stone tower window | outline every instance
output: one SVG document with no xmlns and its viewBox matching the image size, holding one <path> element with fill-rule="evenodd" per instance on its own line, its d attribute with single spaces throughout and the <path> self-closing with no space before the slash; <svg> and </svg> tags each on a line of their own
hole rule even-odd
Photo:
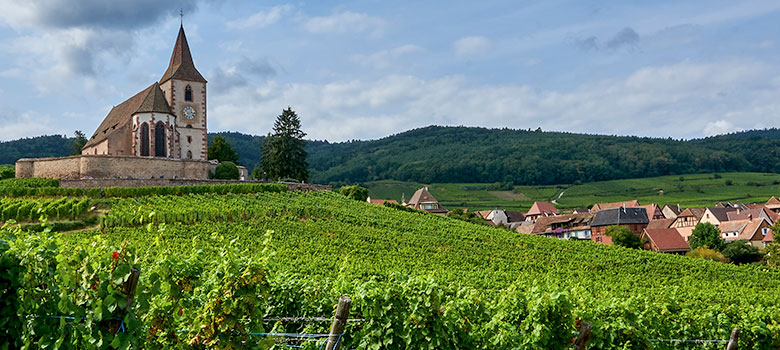
<svg viewBox="0 0 780 350">
<path fill-rule="evenodd" d="M 194 101 L 193 100 L 192 94 L 192 90 L 190 86 L 188 84 L 185 89 L 185 101 L 190 102 Z"/>
<path fill-rule="evenodd" d="M 187 151 L 187 159 L 192 159 L 192 153 L 191 151 Z"/>
<path fill-rule="evenodd" d="M 166 151 L 166 135 L 165 126 L 162 122 L 158 122 L 155 126 L 155 157 L 166 157 L 167 152 Z"/>
<path fill-rule="evenodd" d="M 140 131 L 140 142 L 141 146 L 140 155 L 143 156 L 148 156 L 150 155 L 149 134 L 149 127 L 147 123 L 143 123 L 141 126 Z"/>
<path fill-rule="evenodd" d="M 192 136 L 187 136 L 187 142 L 190 143 L 192 142 Z"/>
</svg>

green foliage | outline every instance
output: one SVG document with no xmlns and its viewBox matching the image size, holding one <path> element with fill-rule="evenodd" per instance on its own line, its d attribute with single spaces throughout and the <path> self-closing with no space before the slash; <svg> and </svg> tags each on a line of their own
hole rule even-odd
<svg viewBox="0 0 780 350">
<path fill-rule="evenodd" d="M 261 149 L 262 158 L 260 164 L 265 175 L 269 178 L 275 180 L 290 178 L 300 181 L 308 181 L 309 177 L 307 158 L 307 153 L 305 149 L 306 141 L 302 138 L 307 135 L 301 129 L 301 123 L 296 113 L 289 107 L 278 116 L 274 124 L 273 130 L 273 134 L 269 134 L 263 141 Z"/>
<path fill-rule="evenodd" d="M 0 180 L 15 178 L 15 166 L 11 165 L 0 165 Z"/>
<path fill-rule="evenodd" d="M 721 252 L 727 259 L 736 264 L 740 264 L 758 262 L 762 257 L 758 248 L 753 246 L 745 240 L 735 240 L 725 244 Z"/>
<path fill-rule="evenodd" d="M 239 157 L 234 148 L 222 135 L 215 135 L 209 142 L 207 150 L 207 156 L 209 160 L 218 160 L 220 163 L 229 162 L 236 164 L 240 164 L 238 161 Z"/>
<path fill-rule="evenodd" d="M 780 267 L 780 242 L 773 242 L 769 244 L 766 247 L 763 252 L 764 254 L 763 261 L 766 265 L 776 267 Z"/>
<path fill-rule="evenodd" d="M 723 254 L 716 250 L 708 248 L 707 246 L 699 246 L 686 253 L 686 256 L 694 258 L 709 260 L 726 263 L 730 261 L 723 255 Z"/>
<path fill-rule="evenodd" d="M 238 168 L 235 163 L 229 162 L 223 162 L 219 164 L 216 168 L 214 176 L 215 179 L 230 180 L 236 180 L 240 178 L 240 173 Z"/>
<path fill-rule="evenodd" d="M 80 198 L 70 198 L 66 197 L 41 199 L 10 199 L 0 197 L 0 221 L 10 221 L 8 220 L 21 221 L 38 220 L 41 215 L 53 218 L 62 219 L 74 219 L 87 212 L 90 207 L 90 200 L 84 197 Z"/>
<path fill-rule="evenodd" d="M 722 251 L 724 247 L 725 243 L 721 237 L 721 231 L 710 223 L 698 223 L 689 238 L 689 244 L 691 249 L 704 246 L 714 249 L 718 251 Z"/>
<path fill-rule="evenodd" d="M 349 186 L 343 186 L 339 188 L 339 193 L 349 198 L 356 200 L 366 202 L 368 195 L 368 190 L 358 185 L 353 185 Z"/>
<path fill-rule="evenodd" d="M 123 198 L 156 195 L 180 195 L 197 193 L 202 194 L 208 193 L 217 194 L 238 193 L 275 192 L 286 191 L 287 187 L 282 184 L 267 184 L 245 183 L 210 185 L 176 186 L 154 187 L 119 187 L 97 188 L 67 188 L 59 187 L 59 180 L 26 178 L 24 179 L 0 180 L 0 196 L 12 197 L 53 196 L 85 196 L 91 198 L 109 198 L 118 197 Z"/>
<path fill-rule="evenodd" d="M 642 242 L 639 236 L 631 232 L 628 227 L 624 226 L 618 226 L 614 225 L 606 228 L 605 235 L 610 236 L 614 245 L 625 247 L 627 248 L 638 249 L 642 248 Z"/>
<path fill-rule="evenodd" d="M 83 132 L 77 129 L 74 133 L 74 138 L 70 142 L 73 150 L 72 155 L 80 155 L 84 146 L 88 142 L 87 138 Z"/>
<path fill-rule="evenodd" d="M 447 213 L 447 217 L 472 223 L 476 224 L 487 225 L 489 224 L 485 219 L 478 214 L 474 212 L 470 212 L 466 209 L 462 209 L 454 209 Z"/>
</svg>

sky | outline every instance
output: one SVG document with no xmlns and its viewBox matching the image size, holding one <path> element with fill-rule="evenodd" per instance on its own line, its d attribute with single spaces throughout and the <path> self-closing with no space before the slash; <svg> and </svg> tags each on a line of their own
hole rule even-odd
<svg viewBox="0 0 780 350">
<path fill-rule="evenodd" d="M 208 131 L 232 131 L 260 135 L 269 133 L 276 117 L 288 106 L 297 112 L 309 139 L 335 141 L 375 139 L 427 125 L 457 125 L 617 135 L 631 135 L 686 139 L 757 128 L 780 127 L 780 3 L 776 1 L 594 1 L 590 0 L 504 1 L 305 1 L 169 0 L 106 1 L 102 0 L 0 0 L 0 137 L 2 141 L 47 134 L 73 134 L 76 129 L 91 135 L 111 108 L 160 79 L 166 69 L 182 18 L 196 67 L 208 81 Z"/>
</svg>

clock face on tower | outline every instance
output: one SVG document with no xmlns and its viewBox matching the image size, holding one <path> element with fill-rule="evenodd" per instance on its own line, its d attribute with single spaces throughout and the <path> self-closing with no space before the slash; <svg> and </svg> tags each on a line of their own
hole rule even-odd
<svg viewBox="0 0 780 350">
<path fill-rule="evenodd" d="M 183 107 L 182 113 L 185 119 L 190 120 L 190 121 L 195 119 L 196 115 L 196 113 L 193 107 L 189 106 L 188 106 L 184 108 Z"/>
</svg>

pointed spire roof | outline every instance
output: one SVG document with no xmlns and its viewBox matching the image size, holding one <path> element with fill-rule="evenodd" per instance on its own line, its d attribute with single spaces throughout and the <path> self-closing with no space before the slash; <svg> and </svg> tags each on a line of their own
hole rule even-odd
<svg viewBox="0 0 780 350">
<path fill-rule="evenodd" d="M 180 26 L 180 28 L 170 61 L 169 66 L 159 83 L 163 83 L 170 79 L 177 79 L 206 83 L 205 79 L 198 71 L 195 67 L 193 61 L 186 37 L 183 26 Z"/>
</svg>

